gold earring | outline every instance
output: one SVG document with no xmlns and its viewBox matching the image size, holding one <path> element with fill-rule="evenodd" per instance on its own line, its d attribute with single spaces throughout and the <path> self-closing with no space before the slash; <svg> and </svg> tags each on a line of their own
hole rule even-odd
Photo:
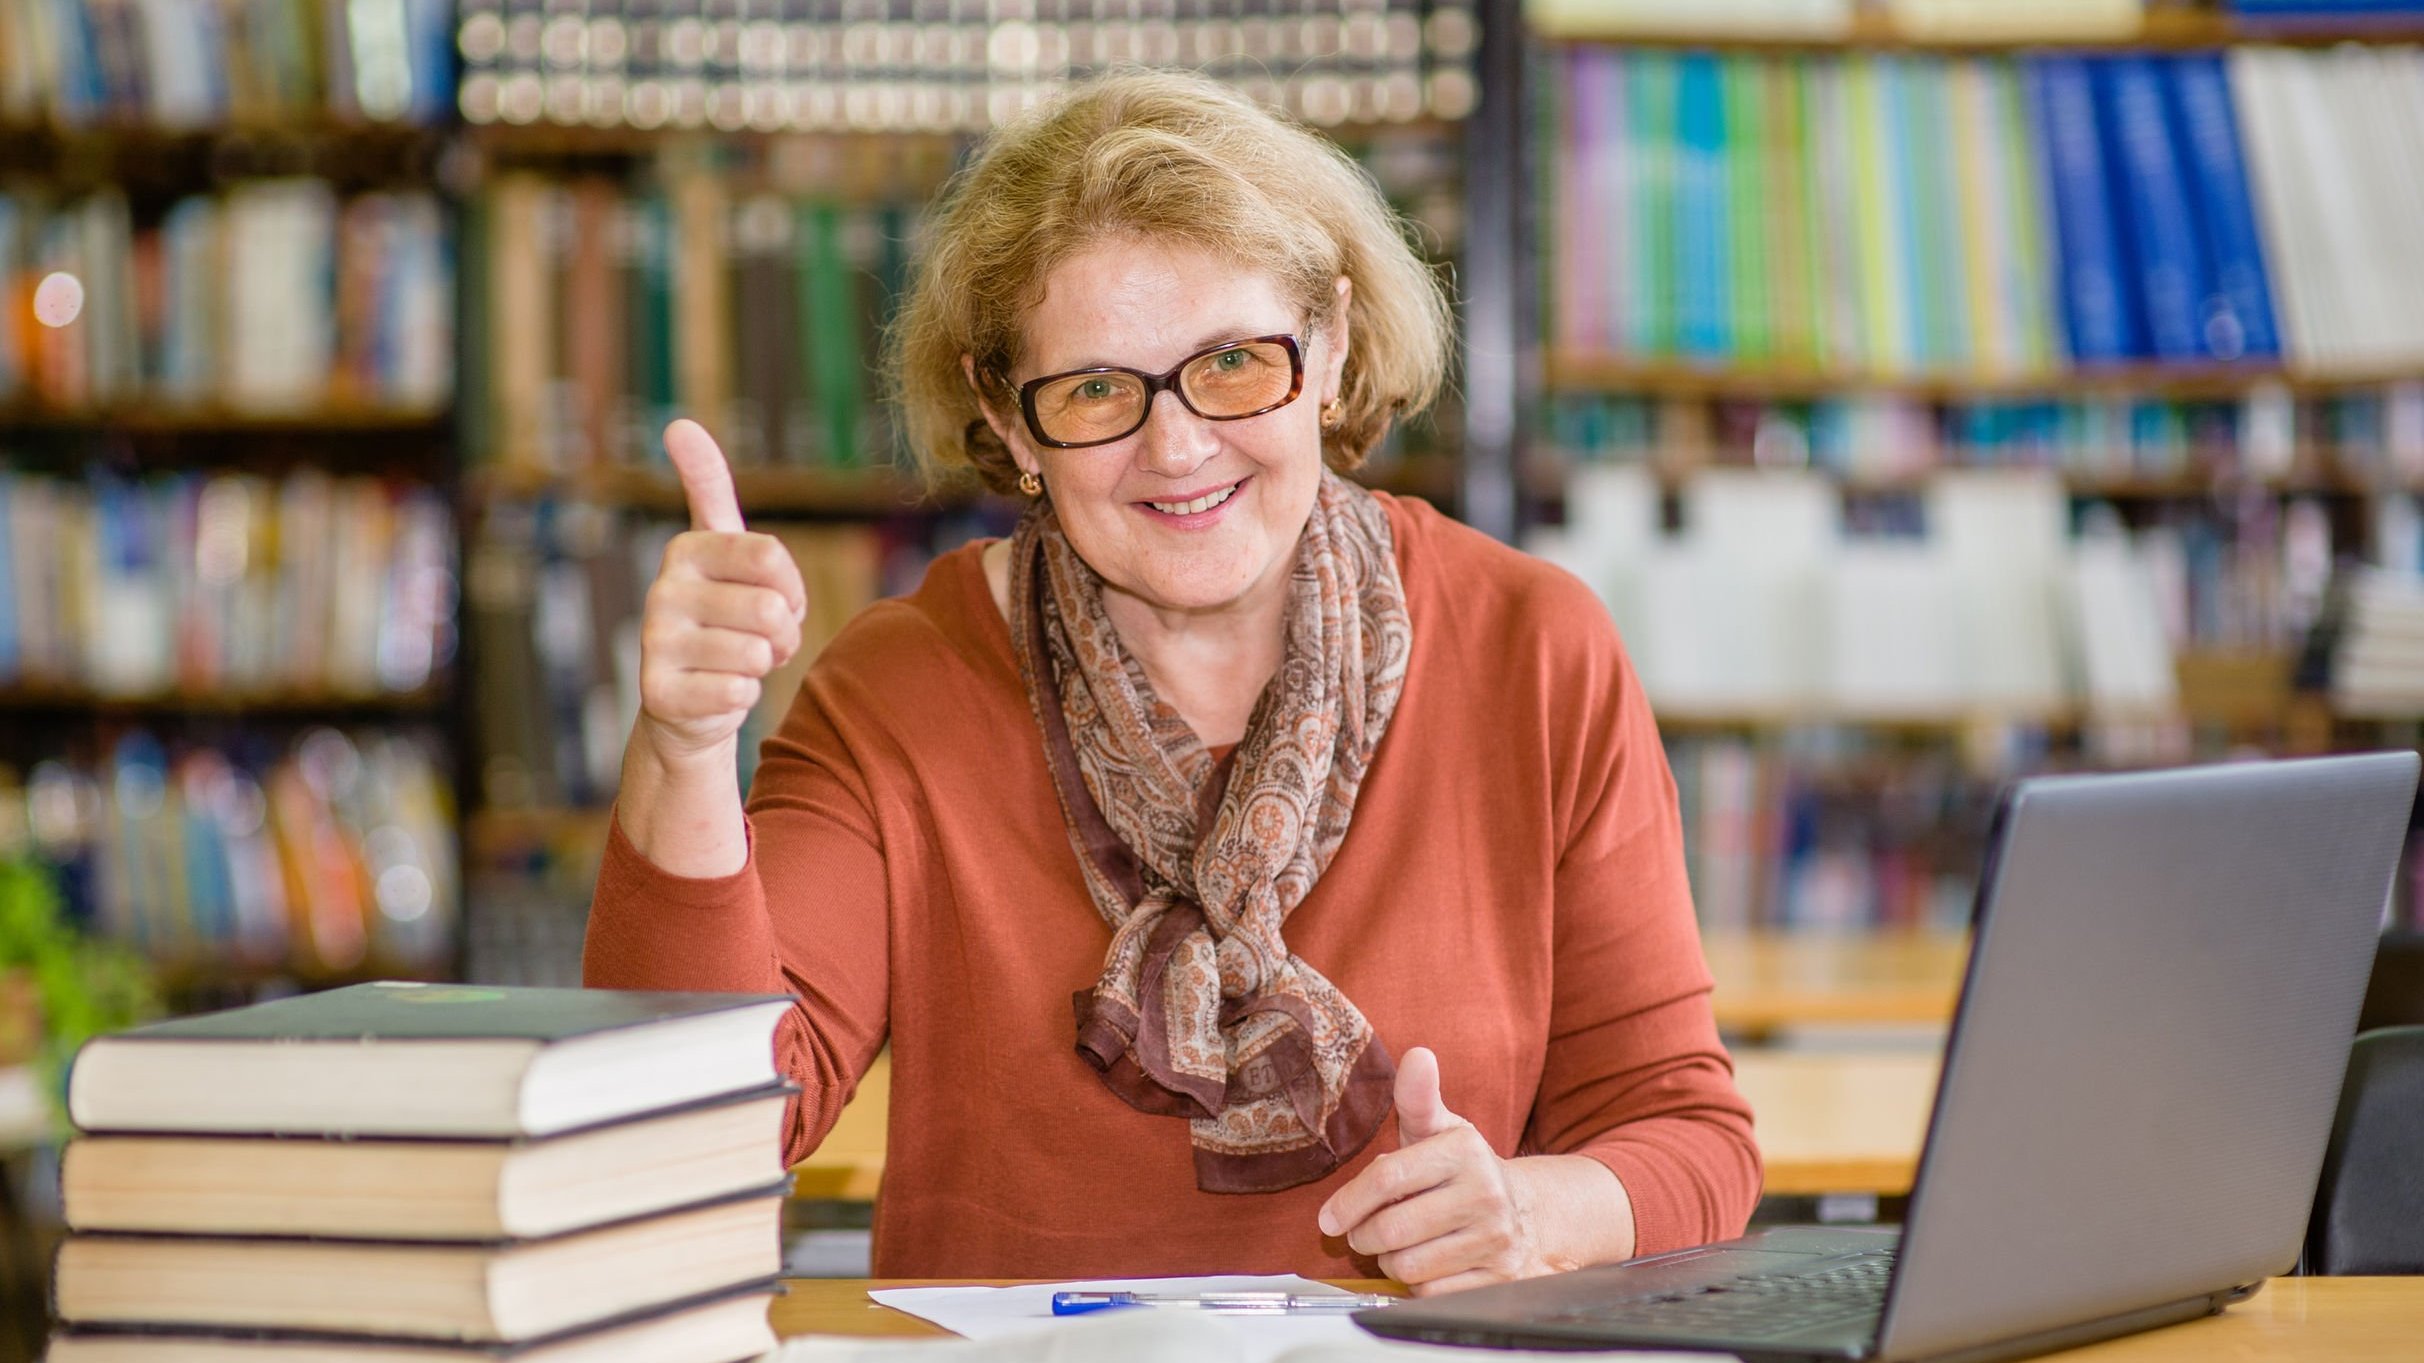
<svg viewBox="0 0 2424 1363">
<path fill-rule="evenodd" d="M 1343 400 L 1334 398 L 1322 408 L 1320 415 L 1320 424 L 1323 430 L 1328 431 L 1336 430 L 1343 423 L 1344 411 Z"/>
<path fill-rule="evenodd" d="M 1032 470 L 1023 470 L 1018 477 L 1017 484 L 1021 492 L 1031 498 L 1038 497 L 1043 493 L 1043 486 L 1037 475 Z"/>
</svg>

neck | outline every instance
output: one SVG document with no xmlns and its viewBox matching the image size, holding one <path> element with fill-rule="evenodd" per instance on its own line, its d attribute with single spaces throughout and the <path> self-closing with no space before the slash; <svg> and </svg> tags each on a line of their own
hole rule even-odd
<svg viewBox="0 0 2424 1363">
<path fill-rule="evenodd" d="M 1169 609 L 1105 583 L 1104 608 L 1125 646 L 1138 660 L 1157 694 L 1180 712 L 1204 743 L 1218 748 L 1241 740 L 1254 707 L 1283 657 L 1288 586 L 1294 555 L 1282 555 L 1264 577 L 1236 600 L 1199 610 Z"/>
</svg>

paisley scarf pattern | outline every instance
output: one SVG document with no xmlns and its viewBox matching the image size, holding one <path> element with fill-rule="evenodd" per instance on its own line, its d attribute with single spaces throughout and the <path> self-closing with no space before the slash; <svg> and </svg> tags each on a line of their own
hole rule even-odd
<svg viewBox="0 0 2424 1363">
<path fill-rule="evenodd" d="M 1102 582 L 1071 546 L 1048 500 L 1032 506 L 1011 537 L 1011 636 L 1089 897 L 1114 934 L 1099 979 L 1074 996 L 1078 1047 L 1113 1092 L 1138 1110 L 1188 1119 L 1199 1188 L 1216 1192 L 1270 1192 L 1322 1178 L 1365 1146 L 1391 1108 L 1394 1063 L 1355 1004 L 1287 947 L 1281 927 L 1330 862 L 1346 833 L 1358 790 L 1404 686 L 1412 632 L 1386 511 L 1363 489 L 1326 470 L 1288 578 L 1284 656 L 1233 753 L 1217 760 L 1173 707 L 1160 700 L 1104 612 Z"/>
</svg>

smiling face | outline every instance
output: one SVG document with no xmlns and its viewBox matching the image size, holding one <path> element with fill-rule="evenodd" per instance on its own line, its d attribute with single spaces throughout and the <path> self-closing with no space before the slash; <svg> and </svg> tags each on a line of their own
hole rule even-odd
<svg viewBox="0 0 2424 1363">
<path fill-rule="evenodd" d="M 1065 450 L 1036 443 L 1014 403 L 985 402 L 985 417 L 1024 470 L 1041 476 L 1072 545 L 1113 591 L 1157 612 L 1201 613 L 1278 604 L 1322 471 L 1320 412 L 1340 392 L 1345 340 L 1345 285 L 1321 334 L 1308 334 L 1307 318 L 1272 275 L 1239 267 L 1185 243 L 1116 237 L 1072 256 L 1047 276 L 1043 298 L 1026 316 L 1021 357 L 1009 377 L 1013 387 L 1040 376 L 1105 365 L 1161 374 L 1205 349 L 1230 341 L 1279 334 L 1299 336 L 1306 370 L 1295 401 L 1258 416 L 1220 422 L 1196 416 L 1169 391 L 1157 394 L 1143 428 L 1110 443 Z"/>
</svg>

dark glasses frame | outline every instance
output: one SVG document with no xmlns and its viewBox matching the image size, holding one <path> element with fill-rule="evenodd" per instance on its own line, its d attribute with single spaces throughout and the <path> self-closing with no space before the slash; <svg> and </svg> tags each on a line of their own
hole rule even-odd
<svg viewBox="0 0 2424 1363">
<path fill-rule="evenodd" d="M 1188 411 L 1204 420 L 1227 421 L 1248 419 L 1285 407 L 1301 396 L 1304 374 L 1302 344 L 1293 334 L 1277 334 L 1225 341 L 1188 356 L 1160 375 L 1122 366 L 1100 366 L 1057 373 L 1030 380 L 1017 388 L 1020 407 L 1030 436 L 1044 446 L 1061 449 L 1086 448 L 1121 440 L 1143 428 L 1160 393 L 1169 390 Z M 1188 367 L 1211 356 L 1240 347 L 1258 344 L 1277 344 L 1283 347 L 1290 360 L 1291 379 L 1287 394 L 1269 405 L 1244 413 L 1216 415 L 1198 410 L 1176 380 Z M 1045 386 L 1074 378 L 1116 374 L 1132 376 L 1144 384 L 1145 394 L 1136 423 L 1115 435 L 1084 441 L 1058 441 L 1045 433 L 1035 405 L 1037 396 Z"/>
</svg>

